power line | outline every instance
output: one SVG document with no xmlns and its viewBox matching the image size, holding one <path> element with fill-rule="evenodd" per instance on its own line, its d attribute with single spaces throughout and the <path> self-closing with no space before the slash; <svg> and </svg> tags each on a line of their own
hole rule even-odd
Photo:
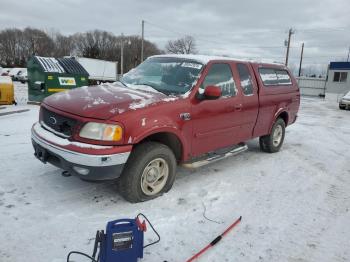
<svg viewBox="0 0 350 262">
<path fill-rule="evenodd" d="M 275 45 L 267 46 L 255 46 L 237 43 L 234 43 L 234 40 L 217 41 L 212 39 L 207 39 L 211 36 L 207 34 L 206 36 L 197 33 L 193 35 L 199 43 L 205 42 L 206 43 L 212 43 L 220 45 L 228 44 L 234 48 L 251 49 L 282 49 L 286 48 L 283 45 L 279 46 L 273 46 Z M 341 31 L 346 31 L 350 29 L 350 28 L 329 27 L 327 28 L 301 29 L 291 29 L 288 31 L 289 35 L 289 38 L 296 32 L 329 32 L 330 30 Z M 149 21 L 145 21 L 148 25 L 176 35 L 185 36 L 190 34 L 171 29 L 167 27 L 158 25 Z M 263 30 L 259 30 L 251 31 L 253 30 L 238 33 L 242 35 L 249 33 L 254 33 L 281 32 L 286 30 L 274 29 Z M 344 47 L 343 45 L 323 44 L 315 46 L 308 46 L 306 50 L 314 49 L 316 48 L 321 49 L 329 47 Z M 289 58 L 289 49 L 299 49 L 301 46 L 292 46 L 289 39 L 289 47 L 286 55 L 286 64 L 289 59 L 295 60 L 300 58 L 291 57 Z M 342 58 L 345 56 L 337 55 L 326 55 L 320 56 L 318 54 L 317 58 L 328 58 L 328 60 L 336 58 Z M 284 58 L 281 56 L 275 56 L 271 57 L 264 57 L 263 59 L 280 59 Z M 307 56 L 302 59 L 315 59 L 315 56 Z M 262 59 L 261 57 L 255 57 L 258 59 Z M 254 57 L 249 57 L 250 59 L 254 59 Z M 234 36 L 238 36 L 236 32 Z M 324 64 L 323 62 L 319 64 Z"/>
<path fill-rule="evenodd" d="M 281 49 L 285 48 L 283 45 L 279 46 L 255 46 L 237 43 L 233 43 L 234 40 L 218 41 L 210 39 L 204 38 L 203 35 L 197 34 L 192 34 L 196 39 L 198 42 L 202 42 L 208 43 L 208 42 L 222 45 L 223 44 L 229 44 L 236 47 L 251 49 Z M 182 36 L 190 35 L 188 34 L 190 33 L 186 33 L 160 26 L 148 21 L 144 22 L 156 28 Z M 341 45 L 336 45 L 331 44 L 327 45 L 309 46 L 308 45 L 308 49 L 314 48 L 329 47 L 344 47 Z M 300 46 L 290 46 L 290 48 L 297 49 L 301 48 L 300 47 Z M 294 30 L 293 33 L 300 31 L 301 30 Z M 340 29 L 345 30 L 345 28 L 338 28 L 340 31 Z M 305 29 L 306 32 L 306 30 L 311 31 L 311 29 Z M 260 31 L 255 31 L 258 32 L 262 32 Z"/>
</svg>

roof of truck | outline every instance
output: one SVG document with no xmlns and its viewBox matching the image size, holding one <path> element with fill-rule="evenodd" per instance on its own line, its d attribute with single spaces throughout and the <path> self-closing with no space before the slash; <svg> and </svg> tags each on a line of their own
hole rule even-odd
<svg viewBox="0 0 350 262">
<path fill-rule="evenodd" d="M 235 61 L 250 62 L 262 64 L 268 64 L 282 65 L 284 64 L 280 63 L 265 61 L 257 61 L 250 59 L 246 59 L 221 56 L 198 55 L 191 54 L 167 54 L 163 55 L 155 55 L 150 57 L 150 58 L 159 57 L 171 57 L 178 58 L 187 59 L 199 62 L 199 63 L 206 64 L 210 61 L 215 60 L 220 60 Z"/>
</svg>

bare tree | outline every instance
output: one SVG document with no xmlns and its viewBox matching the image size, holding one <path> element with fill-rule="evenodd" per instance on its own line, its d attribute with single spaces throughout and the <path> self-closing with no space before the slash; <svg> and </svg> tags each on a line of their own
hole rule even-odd
<svg viewBox="0 0 350 262">
<path fill-rule="evenodd" d="M 73 55 L 75 51 L 75 45 L 74 40 L 72 36 L 65 36 L 57 32 L 57 33 L 52 34 L 51 37 L 54 43 L 54 47 L 53 56 L 56 57 L 61 57 Z"/>
<path fill-rule="evenodd" d="M 22 31 L 18 29 L 7 29 L 0 32 L 0 63 L 4 65 L 15 65 L 20 62 L 19 61 L 21 57 L 21 51 L 22 47 L 23 39 Z"/>
<path fill-rule="evenodd" d="M 167 52 L 175 54 L 193 54 L 197 53 L 197 50 L 195 40 L 192 36 L 185 36 L 185 37 L 174 40 L 169 40 L 165 48 Z"/>
<path fill-rule="evenodd" d="M 43 31 L 38 29 L 30 28 L 25 28 L 23 32 L 23 37 L 24 41 L 23 42 L 24 46 L 22 47 L 23 51 L 23 55 L 26 59 L 27 58 L 33 54 L 43 56 L 51 56 L 53 55 L 54 47 L 54 43 L 52 39 Z"/>
<path fill-rule="evenodd" d="M 76 46 L 77 54 L 86 57 L 108 60 L 109 61 L 121 61 L 121 44 L 124 40 L 124 67 L 126 71 L 138 65 L 141 61 L 140 55 L 141 45 L 141 40 L 139 36 L 124 36 L 123 38 L 104 31 L 94 30 L 96 31 L 90 31 L 82 34 L 80 33 L 73 36 Z M 156 46 L 156 45 L 146 40 L 144 42 L 144 51 L 145 57 L 162 53 Z"/>
<path fill-rule="evenodd" d="M 7 29 L 0 31 L 0 64 L 7 67 L 18 66 L 25 66 L 29 57 L 33 55 L 61 57 L 71 55 L 76 55 L 85 57 L 101 59 L 109 61 L 120 61 L 122 36 L 116 36 L 108 32 L 99 30 L 89 31 L 85 33 L 78 33 L 69 36 L 65 36 L 56 31 L 46 32 L 32 28 L 25 28 L 24 30 L 14 29 Z M 124 66 L 126 71 L 136 66 L 140 63 L 141 45 L 141 40 L 139 36 L 124 36 L 123 41 L 127 40 L 124 44 Z M 144 40 L 144 53 L 145 57 L 153 55 L 160 54 L 161 52 L 154 43 Z"/>
</svg>

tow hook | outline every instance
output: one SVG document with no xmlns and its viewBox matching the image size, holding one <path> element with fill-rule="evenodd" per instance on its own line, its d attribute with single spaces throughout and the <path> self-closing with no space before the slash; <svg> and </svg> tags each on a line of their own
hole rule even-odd
<svg viewBox="0 0 350 262">
<path fill-rule="evenodd" d="M 60 174 L 64 177 L 70 177 L 71 175 L 68 171 L 64 171 Z"/>
</svg>

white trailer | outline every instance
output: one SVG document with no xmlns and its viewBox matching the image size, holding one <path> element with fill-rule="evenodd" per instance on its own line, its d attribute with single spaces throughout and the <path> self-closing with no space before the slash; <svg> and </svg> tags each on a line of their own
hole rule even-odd
<svg viewBox="0 0 350 262">
<path fill-rule="evenodd" d="M 118 72 L 117 70 L 118 66 L 118 62 L 114 62 L 96 59 L 81 57 L 74 57 L 85 69 L 89 74 L 89 80 L 93 82 L 97 81 L 106 82 L 110 82 L 117 81 L 118 77 Z"/>
</svg>

